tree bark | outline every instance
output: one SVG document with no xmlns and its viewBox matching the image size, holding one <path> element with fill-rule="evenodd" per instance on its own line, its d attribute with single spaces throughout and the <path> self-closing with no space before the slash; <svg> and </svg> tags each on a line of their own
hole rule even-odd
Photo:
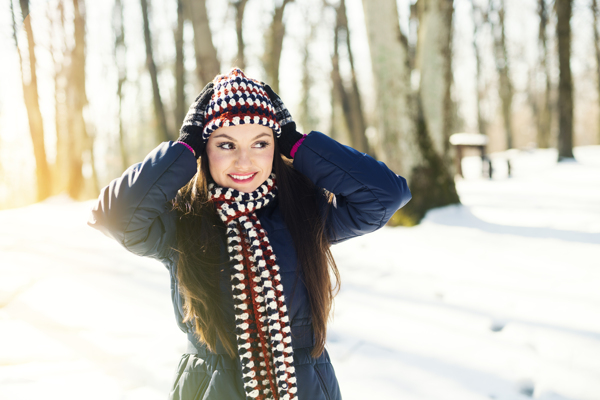
<svg viewBox="0 0 600 400">
<path fill-rule="evenodd" d="M 311 55 L 310 46 L 314 39 L 316 26 L 313 22 L 309 28 L 308 34 L 304 40 L 301 84 L 302 88 L 302 94 L 299 109 L 299 117 L 297 121 L 300 125 L 303 132 L 309 132 L 317 125 L 317 121 L 314 115 L 314 104 L 312 101 L 311 90 L 313 83 L 313 74 L 310 65 Z"/>
<path fill-rule="evenodd" d="M 175 30 L 174 37 L 176 54 L 175 59 L 175 124 L 177 128 L 182 124 L 186 114 L 185 87 L 185 78 L 184 55 L 183 49 L 184 47 L 184 41 L 183 34 L 185 17 L 184 12 L 183 0 L 177 0 L 177 26 Z"/>
<path fill-rule="evenodd" d="M 276 93 L 279 93 L 279 68 L 283 42 L 285 34 L 285 27 L 283 23 L 283 17 L 285 8 L 287 4 L 294 0 L 283 0 L 279 6 L 276 6 L 272 22 L 267 32 L 265 43 L 265 52 L 263 58 L 263 63 L 267 78 L 267 82 Z"/>
<path fill-rule="evenodd" d="M 407 40 L 400 30 L 396 0 L 363 0 L 363 6 L 370 50 L 377 102 L 379 142 L 377 154 L 388 166 L 408 180 L 413 197 L 410 203 L 398 212 L 391 222 L 396 224 L 411 225 L 417 224 L 429 209 L 459 202 L 453 179 L 443 158 L 437 153 L 427 130 L 419 100 L 412 96 L 410 84 L 410 70 Z"/>
<path fill-rule="evenodd" d="M 538 108 L 537 135 L 537 146 L 540 148 L 550 148 L 551 126 L 552 113 L 551 110 L 551 87 L 550 72 L 548 62 L 547 31 L 546 33 L 549 18 L 546 0 L 538 0 L 538 13 L 540 18 L 538 40 L 540 52 L 539 63 L 540 68 L 543 72 L 545 77 L 545 89 Z"/>
<path fill-rule="evenodd" d="M 74 46 L 70 53 L 69 77 L 67 87 L 67 100 L 69 116 L 69 138 L 70 148 L 69 179 L 67 187 L 68 194 L 74 199 L 82 199 L 89 195 L 99 193 L 99 185 L 93 159 L 93 140 L 88 134 L 83 113 L 84 108 L 88 103 L 85 85 L 85 6 L 84 0 L 73 0 L 74 14 L 73 20 L 74 30 Z M 92 171 L 90 192 L 85 192 L 86 181 L 82 172 L 84 152 L 88 154 Z"/>
<path fill-rule="evenodd" d="M 69 115 L 66 102 L 68 78 L 67 49 L 68 48 L 65 38 L 65 24 L 64 1 L 58 0 L 57 5 L 58 14 L 54 16 L 47 15 L 51 25 L 50 51 L 53 62 L 54 70 L 53 76 L 54 82 L 55 121 L 56 139 L 56 156 L 52 175 L 53 193 L 60 193 L 66 191 L 68 186 L 70 152 L 69 147 Z M 57 43 L 61 43 L 56 49 Z"/>
<path fill-rule="evenodd" d="M 476 5 L 475 1 L 471 0 L 473 27 L 473 47 L 476 65 L 476 77 L 477 119 L 477 129 L 479 133 L 487 134 L 487 122 L 483 115 L 482 108 L 482 103 L 484 98 L 485 92 L 484 88 L 485 86 L 482 82 L 483 77 L 481 71 L 481 50 L 478 41 L 480 30 L 487 19 L 486 13 L 480 6 Z"/>
<path fill-rule="evenodd" d="M 200 84 L 203 86 L 210 81 L 221 72 L 216 50 L 213 44 L 209 23 L 206 5 L 206 0 L 185 0 L 185 6 L 190 14 L 194 33 L 194 43 L 196 62 L 196 71 Z"/>
<path fill-rule="evenodd" d="M 351 121 L 352 127 L 350 130 L 353 144 L 357 150 L 368 153 L 374 156 L 374 152 L 371 148 L 365 133 L 366 131 L 366 125 L 362 105 L 362 101 L 357 81 L 352 50 L 346 10 L 345 0 L 341 0 L 339 7 L 341 14 L 342 28 L 345 33 L 346 43 L 345 43 L 347 50 L 350 67 L 351 79 L 351 86 L 348 93 L 349 107 L 349 112 L 346 113 L 346 120 Z"/>
<path fill-rule="evenodd" d="M 236 61 L 237 65 L 240 69 L 244 70 L 246 66 L 245 61 L 245 57 L 244 52 L 245 46 L 243 36 L 243 20 L 245 8 L 248 0 L 233 0 L 231 3 L 235 10 L 236 33 L 237 39 L 237 56 Z"/>
<path fill-rule="evenodd" d="M 362 103 L 355 72 L 354 63 L 351 46 L 350 36 L 346 12 L 345 0 L 341 0 L 336 8 L 336 26 L 334 32 L 334 53 L 332 59 L 332 81 L 335 94 L 333 98 L 339 101 L 343 114 L 346 127 L 350 141 L 350 145 L 358 151 L 369 153 L 374 155 L 365 134 L 366 126 L 362 107 Z M 350 79 L 350 88 L 347 88 L 341 75 L 339 67 L 339 53 L 338 48 L 341 40 L 346 47 L 351 76 Z"/>
<path fill-rule="evenodd" d="M 13 35 L 19 58 L 22 84 L 24 99 L 26 107 L 36 166 L 36 173 L 37 201 L 42 201 L 51 195 L 52 188 L 50 171 L 46 157 L 43 121 L 39 105 L 39 99 L 37 83 L 36 58 L 35 51 L 35 42 L 29 12 L 29 0 L 19 0 L 21 10 L 23 23 L 26 33 L 28 52 L 28 57 L 25 61 L 18 45 L 17 34 L 17 30 L 12 2 L 10 2 L 12 17 L 13 31 Z"/>
<path fill-rule="evenodd" d="M 558 160 L 573 158 L 573 89 L 570 63 L 571 49 L 571 37 L 570 22 L 572 11 L 572 0 L 556 0 L 557 23 L 556 34 L 558 42 L 559 64 L 559 82 L 558 105 L 559 121 L 558 144 Z"/>
<path fill-rule="evenodd" d="M 124 24 L 123 7 L 122 0 L 115 0 L 113 19 L 113 27 L 115 34 L 114 52 L 116 65 L 118 72 L 117 90 L 118 102 L 119 136 L 119 144 L 122 168 L 124 171 L 129 165 L 125 134 L 123 126 L 122 106 L 123 98 L 123 86 L 127 79 L 126 56 L 125 33 Z"/>
<path fill-rule="evenodd" d="M 593 18 L 594 28 L 593 26 L 594 34 L 594 43 L 596 60 L 598 93 L 598 102 L 600 107 L 600 42 L 599 11 L 598 7 L 597 0 L 592 0 L 591 9 L 592 7 Z M 599 114 L 597 139 L 597 143 L 600 144 L 600 114 Z"/>
<path fill-rule="evenodd" d="M 167 141 L 171 139 L 168 131 L 165 112 L 160 93 L 160 90 L 158 82 L 158 74 L 155 62 L 153 56 L 151 32 L 150 31 L 148 13 L 148 0 L 141 0 L 142 13 L 143 19 L 144 36 L 146 53 L 146 64 L 150 74 L 153 92 L 153 101 L 155 114 L 157 121 L 157 141 L 160 142 Z"/>
<path fill-rule="evenodd" d="M 416 53 L 416 67 L 420 72 L 419 95 L 426 129 L 433 144 L 435 152 L 448 161 L 449 166 L 453 165 L 450 159 L 450 146 L 449 139 L 453 125 L 453 111 L 451 95 L 452 73 L 451 55 L 453 2 L 445 0 L 419 0 L 417 4 L 419 19 L 418 37 Z"/>
<path fill-rule="evenodd" d="M 513 148 L 512 106 L 513 86 L 510 77 L 509 61 L 505 31 L 505 0 L 499 0 L 500 6 L 496 13 L 498 21 L 491 24 L 494 38 L 494 51 L 496 66 L 499 78 L 498 86 L 502 105 L 501 106 L 506 138 L 506 145 L 507 149 Z M 490 13 L 493 9 L 494 1 L 490 2 Z"/>
<path fill-rule="evenodd" d="M 331 102 L 332 109 L 331 116 L 331 136 L 338 141 L 352 146 L 352 138 L 350 132 L 351 124 L 346 117 L 349 111 L 348 98 L 344 88 L 339 66 L 339 32 L 340 32 L 338 7 L 336 9 L 336 24 L 334 28 L 334 45 L 332 58 L 331 81 L 332 85 Z"/>
</svg>

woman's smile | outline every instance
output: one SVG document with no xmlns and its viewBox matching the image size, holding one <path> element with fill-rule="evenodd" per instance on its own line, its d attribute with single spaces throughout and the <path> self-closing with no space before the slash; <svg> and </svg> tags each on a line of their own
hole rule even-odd
<svg viewBox="0 0 600 400">
<path fill-rule="evenodd" d="M 250 173 L 252 174 L 243 175 L 239 174 L 235 175 L 233 174 L 229 174 L 229 175 L 234 182 L 239 183 L 247 183 L 251 181 L 257 173 Z"/>
</svg>

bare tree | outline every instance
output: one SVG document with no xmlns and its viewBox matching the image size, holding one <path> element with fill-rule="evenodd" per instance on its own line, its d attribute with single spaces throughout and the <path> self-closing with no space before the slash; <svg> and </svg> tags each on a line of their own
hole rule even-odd
<svg viewBox="0 0 600 400">
<path fill-rule="evenodd" d="M 502 106 L 501 106 L 506 138 L 506 146 L 508 150 L 513 147 L 512 105 L 513 91 L 513 85 L 510 76 L 509 60 L 505 30 L 505 0 L 499 0 L 499 5 L 496 5 L 496 1 L 490 0 L 490 14 L 495 12 L 495 20 L 490 19 L 494 40 L 494 51 L 496 67 L 499 79 L 498 85 Z"/>
<path fill-rule="evenodd" d="M 56 146 L 56 154 L 52 177 L 53 187 L 53 192 L 58 193 L 66 191 L 68 182 L 70 160 L 69 137 L 69 114 L 66 102 L 66 95 L 68 80 L 68 46 L 66 45 L 64 0 L 57 0 L 56 4 L 56 8 L 51 7 L 47 7 L 48 19 L 50 22 L 50 54 L 53 61 L 54 96 L 55 114 Z"/>
<path fill-rule="evenodd" d="M 245 62 L 244 48 L 245 48 L 243 36 L 243 20 L 245 8 L 248 0 L 231 0 L 231 4 L 234 8 L 235 12 L 236 32 L 237 38 L 237 54 L 236 63 L 238 67 L 244 70 L 246 65 Z"/>
<path fill-rule="evenodd" d="M 276 6 L 271 24 L 266 34 L 265 41 L 265 52 L 263 58 L 263 66 L 264 66 L 267 78 L 267 82 L 275 92 L 279 93 L 279 68 L 282 49 L 284 36 L 285 36 L 285 27 L 283 23 L 283 16 L 286 5 L 294 0 L 282 0 L 281 4 Z"/>
<path fill-rule="evenodd" d="M 482 81 L 483 79 L 483 75 L 481 71 L 482 67 L 481 52 L 479 41 L 480 33 L 487 19 L 487 10 L 485 10 L 479 5 L 477 5 L 475 0 L 471 0 L 473 27 L 473 47 L 476 65 L 476 87 L 477 109 L 477 121 L 478 131 L 483 134 L 487 134 L 487 122 L 483 115 L 482 106 L 485 94 L 485 86 Z"/>
<path fill-rule="evenodd" d="M 552 113 L 551 106 L 551 81 L 549 65 L 547 28 L 549 20 L 548 8 L 545 0 L 538 0 L 539 30 L 538 37 L 539 59 L 539 69 L 543 72 L 545 79 L 545 87 L 542 95 L 539 101 L 537 124 L 537 144 L 539 148 L 546 148 L 550 147 L 551 128 Z"/>
<path fill-rule="evenodd" d="M 416 51 L 418 35 L 419 19 L 419 11 L 418 13 L 419 4 L 418 0 L 410 6 L 409 25 L 408 27 L 409 31 L 406 36 L 405 39 L 408 45 L 408 56 L 410 69 L 411 71 L 415 68 L 416 60 Z"/>
<path fill-rule="evenodd" d="M 141 0 L 141 4 L 144 29 L 144 35 L 146 54 L 146 65 L 149 71 L 151 79 L 153 92 L 153 101 L 155 114 L 158 123 L 157 132 L 157 140 L 158 142 L 171 140 L 168 130 L 165 113 L 158 82 L 158 74 L 153 55 L 152 41 L 149 23 L 148 10 L 148 0 Z"/>
<path fill-rule="evenodd" d="M 573 87 L 570 63 L 571 49 L 571 34 L 570 23 L 572 12 L 572 0 L 556 0 L 555 4 L 557 16 L 556 36 L 558 41 L 559 69 L 558 112 L 559 116 L 558 149 L 558 161 L 573 158 Z"/>
<path fill-rule="evenodd" d="M 122 106 L 123 98 L 123 86 L 127 79 L 126 57 L 125 32 L 122 0 L 115 0 L 113 12 L 113 29 L 115 34 L 114 51 L 115 61 L 118 71 L 117 92 L 118 100 L 119 142 L 121 161 L 123 170 L 129 166 L 127 150 L 125 143 L 125 134 L 123 126 Z"/>
<path fill-rule="evenodd" d="M 416 55 L 416 67 L 420 73 L 419 96 L 420 104 L 423 114 L 425 126 L 437 154 L 447 160 L 449 166 L 453 165 L 449 160 L 450 147 L 449 138 L 453 125 L 453 106 L 451 96 L 452 74 L 452 53 L 451 49 L 452 37 L 453 2 L 445 0 L 419 0 L 417 4 L 419 21 Z"/>
<path fill-rule="evenodd" d="M 176 52 L 175 61 L 175 68 L 174 72 L 175 76 L 175 123 L 177 127 L 182 123 L 186 113 L 185 86 L 185 78 L 184 55 L 183 49 L 184 47 L 184 40 L 183 36 L 185 17 L 183 0 L 177 0 L 177 25 L 174 34 L 175 48 Z"/>
<path fill-rule="evenodd" d="M 51 195 L 52 188 L 50 170 L 47 161 L 44 140 L 44 132 L 43 121 L 39 105 L 36 64 L 35 43 L 32 27 L 28 0 L 19 0 L 21 11 L 23 24 L 26 32 L 28 52 L 26 58 L 24 58 L 19 46 L 17 35 L 17 29 L 12 1 L 10 3 L 12 19 L 13 35 L 19 58 L 23 92 L 28 118 L 36 165 L 37 191 L 37 201 L 42 201 Z"/>
<path fill-rule="evenodd" d="M 341 104 L 346 128 L 348 132 L 352 147 L 362 152 L 374 154 L 370 148 L 369 143 L 365 134 L 366 126 L 356 75 L 347 18 L 345 0 L 340 0 L 338 4 L 335 8 L 336 14 L 336 23 L 334 31 L 334 52 L 332 58 L 332 81 L 334 94 L 332 98 L 337 100 Z M 350 87 L 347 88 L 341 75 L 339 64 L 339 52 L 338 48 L 341 42 L 345 47 L 348 55 L 348 60 L 350 68 Z"/>
<path fill-rule="evenodd" d="M 594 37 L 594 44 L 596 59 L 597 76 L 598 94 L 598 101 L 600 106 L 600 41 L 599 10 L 597 0 L 592 0 L 591 5 L 591 10 L 593 14 L 593 19 L 594 27 L 593 25 Z M 598 126 L 598 136 L 597 141 L 600 145 L 600 119 L 599 117 Z"/>
<path fill-rule="evenodd" d="M 185 0 L 184 6 L 190 14 L 194 33 L 194 43 L 196 62 L 196 70 L 199 81 L 202 86 L 212 80 L 216 75 L 220 73 L 220 64 L 218 60 L 216 49 L 213 44 L 209 23 L 206 5 L 206 0 Z"/>
<path fill-rule="evenodd" d="M 379 142 L 377 156 L 394 170 L 407 178 L 413 197 L 410 203 L 396 214 L 393 220 L 398 224 L 410 225 L 418 223 L 428 209 L 459 202 L 454 183 L 448 165 L 437 152 L 427 130 L 423 114 L 411 92 L 410 79 L 409 53 L 407 40 L 400 30 L 396 0 L 363 0 L 363 6 L 371 56 L 377 102 Z"/>
<path fill-rule="evenodd" d="M 301 84 L 302 86 L 302 94 L 299 109 L 299 114 L 298 121 L 304 132 L 309 132 L 313 127 L 317 125 L 317 119 L 314 115 L 314 107 L 312 102 L 311 89 L 313 85 L 313 74 L 310 67 L 311 57 L 310 46 L 314 40 L 316 29 L 316 25 L 314 22 L 309 24 L 308 32 L 304 39 L 303 55 Z"/>
<path fill-rule="evenodd" d="M 75 199 L 81 199 L 91 194 L 99 193 L 99 186 L 94 162 L 93 141 L 88 133 L 84 116 L 84 108 L 88 103 L 85 85 L 85 62 L 86 58 L 85 47 L 85 0 L 73 0 L 74 45 L 70 52 L 70 63 L 68 73 L 67 96 L 69 119 L 68 125 L 70 150 L 69 176 L 67 191 L 70 196 Z M 90 192 L 86 193 L 85 188 L 86 182 L 82 172 L 84 154 L 89 156 L 89 161 L 92 171 Z"/>
</svg>

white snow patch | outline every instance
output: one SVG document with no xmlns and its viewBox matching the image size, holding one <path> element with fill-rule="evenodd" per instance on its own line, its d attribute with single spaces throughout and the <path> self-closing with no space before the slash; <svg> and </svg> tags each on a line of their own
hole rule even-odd
<svg viewBox="0 0 600 400">
<path fill-rule="evenodd" d="M 493 181 L 480 177 L 481 161 L 475 156 L 463 160 L 465 178 L 456 181 L 462 204 L 431 210 L 420 225 L 412 228 L 389 228 L 334 246 L 333 251 L 342 275 L 342 291 L 336 300 L 335 317 L 329 328 L 328 348 L 345 399 L 493 399 L 592 400 L 600 397 L 600 153 L 600 145 L 576 148 L 576 161 L 557 164 L 555 150 L 513 151 L 491 155 L 496 174 Z M 0 212 L 0 399 L 76 399 L 129 400 L 166 398 L 176 365 L 185 348 L 185 337 L 174 323 L 167 270 L 158 262 L 131 255 L 118 244 L 85 225 L 93 202 L 77 203 L 62 195 L 32 206 Z M 512 177 L 507 177 L 506 160 L 511 160 Z"/>
</svg>

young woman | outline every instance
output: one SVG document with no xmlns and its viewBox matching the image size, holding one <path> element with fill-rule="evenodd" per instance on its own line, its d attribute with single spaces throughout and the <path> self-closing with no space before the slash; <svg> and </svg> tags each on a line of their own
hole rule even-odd
<svg viewBox="0 0 600 400">
<path fill-rule="evenodd" d="M 337 142 L 318 132 L 303 135 L 297 132 L 288 110 L 268 85 L 246 77 L 242 71 L 234 68 L 227 75 L 220 75 L 207 85 L 189 109 L 178 141 L 162 143 L 140 163 L 134 165 L 103 189 L 92 213 L 89 224 L 115 239 L 133 253 L 158 259 L 168 268 L 171 278 L 171 293 L 178 324 L 189 340 L 188 350 L 180 362 L 169 399 L 196 400 L 291 399 L 310 400 L 341 399 L 340 390 L 325 345 L 327 322 L 340 276 L 330 253 L 330 245 L 373 231 L 383 226 L 396 210 L 408 202 L 411 196 L 405 180 L 391 171 L 382 163 Z"/>
</svg>

